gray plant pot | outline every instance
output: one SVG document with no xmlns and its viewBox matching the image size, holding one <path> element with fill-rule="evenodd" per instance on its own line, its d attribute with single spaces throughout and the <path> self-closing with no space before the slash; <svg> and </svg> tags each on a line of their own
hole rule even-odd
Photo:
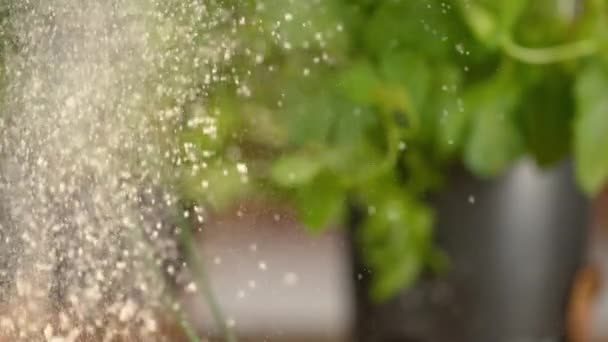
<svg viewBox="0 0 608 342">
<path fill-rule="evenodd" d="M 574 184 L 571 165 L 567 161 L 549 171 L 539 171 L 531 161 L 522 161 L 502 177 L 489 181 L 479 180 L 462 171 L 454 171 L 446 189 L 431 200 L 437 211 L 436 235 L 438 244 L 450 255 L 451 265 L 449 272 L 442 276 L 427 275 L 413 288 L 382 305 L 374 305 L 368 301 L 366 292 L 370 274 L 359 262 L 356 252 L 354 273 L 357 286 L 357 325 L 355 331 L 355 341 L 403 341 L 504 342 L 562 341 L 564 334 L 565 309 L 574 273 L 581 260 L 588 217 L 588 204 Z"/>
</svg>

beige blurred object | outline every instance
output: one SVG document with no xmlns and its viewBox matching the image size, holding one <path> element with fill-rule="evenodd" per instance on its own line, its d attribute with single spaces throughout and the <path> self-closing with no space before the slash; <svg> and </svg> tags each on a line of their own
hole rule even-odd
<svg viewBox="0 0 608 342">
<path fill-rule="evenodd" d="M 249 200 L 222 214 L 208 216 L 199 236 L 201 249 L 215 294 L 229 326 L 232 326 L 241 341 L 255 341 L 292 342 L 296 341 L 335 342 L 348 341 L 353 318 L 350 249 L 342 230 L 330 229 L 325 232 L 313 234 L 297 221 L 294 212 L 280 203 Z M 206 301 L 198 291 L 185 291 L 183 303 L 192 316 L 193 324 L 211 338 L 218 333 L 207 308 Z"/>
<path fill-rule="evenodd" d="M 597 197 L 593 206 L 591 226 L 588 243 L 587 262 L 578 272 L 572 288 L 568 310 L 568 336 L 570 342 L 608 342 L 608 187 Z"/>
</svg>

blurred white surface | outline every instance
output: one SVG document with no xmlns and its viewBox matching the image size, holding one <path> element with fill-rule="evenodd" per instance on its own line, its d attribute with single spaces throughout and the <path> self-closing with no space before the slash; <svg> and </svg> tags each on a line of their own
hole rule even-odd
<svg viewBox="0 0 608 342">
<path fill-rule="evenodd" d="M 237 209 L 233 215 L 217 218 L 205 226 L 202 241 L 202 250 L 213 287 L 229 324 L 234 326 L 240 336 L 263 337 L 273 341 L 303 337 L 334 341 L 345 340 L 349 334 L 352 318 L 351 266 L 349 260 L 349 248 L 340 230 L 332 230 L 322 234 L 311 234 L 293 220 L 287 212 L 270 210 L 262 206 Z M 204 298 L 196 292 L 186 295 L 185 301 L 197 324 L 207 331 L 213 331 L 214 327 Z"/>
</svg>

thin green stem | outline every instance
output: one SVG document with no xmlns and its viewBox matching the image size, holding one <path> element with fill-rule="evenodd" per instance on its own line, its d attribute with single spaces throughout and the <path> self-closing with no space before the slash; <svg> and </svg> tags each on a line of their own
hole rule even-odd
<svg viewBox="0 0 608 342">
<path fill-rule="evenodd" d="M 177 221 L 180 232 L 180 239 L 185 251 L 186 257 L 197 286 L 205 297 L 212 315 L 226 342 L 236 342 L 237 339 L 233 331 L 228 327 L 225 319 L 218 302 L 215 296 L 208 278 L 206 270 L 203 263 L 200 259 L 194 241 L 194 237 L 192 233 L 192 227 L 189 221 L 179 214 Z"/>
<path fill-rule="evenodd" d="M 521 46 L 514 42 L 510 36 L 503 40 L 502 46 L 505 52 L 510 56 L 522 62 L 530 64 L 550 64 L 579 58 L 595 54 L 599 50 L 596 41 L 589 39 L 550 47 L 540 48 L 531 48 Z"/>
<path fill-rule="evenodd" d="M 180 307 L 172 309 L 178 317 L 177 321 L 186 335 L 189 342 L 200 342 L 201 340 L 198 336 L 195 330 L 191 325 L 188 320 L 180 305 Z M 156 276 L 162 279 L 162 273 L 155 263 L 152 255 L 146 253 L 144 261 L 147 265 L 147 269 L 156 270 Z M 173 307 L 172 301 L 176 299 L 175 294 L 171 290 L 171 298 L 164 298 L 163 303 L 169 308 Z M 141 233 L 144 229 L 137 230 L 139 233 L 139 241 L 146 241 L 146 240 Z"/>
<path fill-rule="evenodd" d="M 175 313 L 179 315 L 179 320 L 178 318 L 179 323 L 187 337 L 190 342 L 200 342 L 201 340 L 197 334 L 195 330 L 189 322 L 183 311 L 181 309 L 177 309 Z"/>
</svg>

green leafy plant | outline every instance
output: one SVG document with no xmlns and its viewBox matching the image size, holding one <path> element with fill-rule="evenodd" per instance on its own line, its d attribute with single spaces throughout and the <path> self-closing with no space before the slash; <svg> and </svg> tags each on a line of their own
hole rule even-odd
<svg viewBox="0 0 608 342">
<path fill-rule="evenodd" d="M 444 259 L 433 243 L 433 211 L 424 198 L 450 180 L 446 170 L 461 162 L 478 177 L 495 177 L 524 155 L 531 155 L 541 166 L 549 166 L 573 154 L 580 187 L 590 195 L 597 193 L 608 178 L 608 99 L 603 94 L 608 88 L 606 0 L 575 1 L 451 0 L 329 0 L 320 2 L 248 1 L 231 3 L 235 18 L 245 18 L 237 33 L 238 51 L 228 64 L 240 78 L 238 82 L 226 82 L 210 90 L 202 105 L 218 120 L 218 136 L 210 140 L 195 132 L 184 132 L 180 139 L 202 149 L 212 146 L 218 152 L 206 159 L 206 168 L 194 176 L 185 170 L 182 183 L 184 197 L 220 206 L 245 193 L 266 193 L 273 197 L 290 199 L 299 212 L 300 219 L 314 231 L 344 221 L 354 207 L 365 213 L 357 238 L 366 261 L 373 271 L 372 297 L 382 301 L 413 282 L 424 269 L 437 269 Z M 246 176 L 236 171 L 236 164 L 245 162 L 249 168 Z M 185 116 L 198 115 L 186 110 Z"/>
</svg>

